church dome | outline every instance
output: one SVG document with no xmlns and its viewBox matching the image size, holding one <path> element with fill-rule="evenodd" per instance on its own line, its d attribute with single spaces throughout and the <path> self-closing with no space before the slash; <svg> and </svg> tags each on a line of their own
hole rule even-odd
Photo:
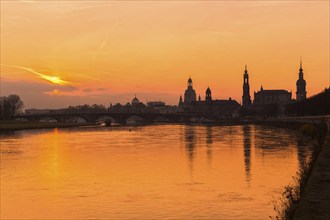
<svg viewBox="0 0 330 220">
<path fill-rule="evenodd" d="M 138 98 L 134 97 L 132 101 L 132 105 L 137 104 L 141 103 L 140 102 Z"/>
</svg>

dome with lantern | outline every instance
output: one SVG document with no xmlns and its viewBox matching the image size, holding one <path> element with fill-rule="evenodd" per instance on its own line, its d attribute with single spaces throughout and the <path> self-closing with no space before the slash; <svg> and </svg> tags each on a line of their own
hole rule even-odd
<svg viewBox="0 0 330 220">
<path fill-rule="evenodd" d="M 138 98 L 136 96 L 135 94 L 135 96 L 132 100 L 132 105 L 136 105 L 140 104 L 140 102 Z"/>
</svg>

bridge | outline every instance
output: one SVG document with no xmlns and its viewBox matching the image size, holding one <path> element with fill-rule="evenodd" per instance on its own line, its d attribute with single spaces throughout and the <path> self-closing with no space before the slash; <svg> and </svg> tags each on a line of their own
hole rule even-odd
<svg viewBox="0 0 330 220">
<path fill-rule="evenodd" d="M 46 121 L 67 122 L 84 122 L 93 123 L 109 121 L 112 123 L 126 124 L 132 121 L 140 122 L 144 123 L 163 122 L 189 122 L 191 118 L 196 117 L 195 115 L 184 113 L 167 114 L 163 113 L 118 113 L 104 112 L 102 113 L 58 113 L 36 114 L 23 114 L 14 116 L 14 119 L 19 120 L 38 121 L 42 121 L 42 120 Z"/>
<path fill-rule="evenodd" d="M 14 119 L 19 120 L 37 121 L 41 121 L 72 122 L 85 122 L 89 123 L 106 122 L 116 123 L 121 124 L 126 124 L 131 122 L 129 121 L 134 121 L 148 124 L 149 123 L 159 122 L 176 123 L 180 122 L 184 123 L 191 122 L 193 118 L 208 118 L 204 115 L 187 113 L 117 113 L 108 112 L 96 113 L 88 113 L 58 113 L 36 114 L 23 114 L 14 116 Z M 323 116 L 281 117 L 275 118 L 268 118 L 264 119 L 258 118 L 237 118 L 218 119 L 214 122 L 221 124 L 224 122 L 236 122 L 233 124 L 267 124 L 271 125 L 280 124 L 305 124 L 303 123 L 312 124 L 321 124 L 325 123 L 330 131 L 330 115 L 325 115 Z"/>
</svg>

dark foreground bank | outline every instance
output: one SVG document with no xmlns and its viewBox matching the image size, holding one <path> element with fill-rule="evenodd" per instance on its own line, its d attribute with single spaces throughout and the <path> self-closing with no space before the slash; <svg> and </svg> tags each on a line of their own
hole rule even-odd
<svg viewBox="0 0 330 220">
<path fill-rule="evenodd" d="M 296 176 L 293 177 L 294 183 L 284 187 L 283 196 L 280 200 L 274 203 L 274 208 L 277 212 L 277 216 L 270 218 L 273 219 L 284 219 L 288 220 L 297 219 L 307 220 L 330 219 L 330 143 L 329 122 L 325 120 L 325 123 L 315 123 L 311 122 L 307 123 L 301 122 L 303 123 L 296 122 L 294 123 L 277 121 L 274 126 L 291 128 L 297 130 L 314 139 L 314 150 L 312 155 L 299 171 Z"/>
<path fill-rule="evenodd" d="M 328 133 L 319 154 L 315 161 L 306 185 L 303 190 L 300 201 L 294 214 L 293 220 L 307 220 L 330 219 L 330 155 L 330 133 Z"/>
<path fill-rule="evenodd" d="M 75 127 L 84 126 L 95 125 L 95 123 L 79 123 L 59 122 L 48 122 L 28 121 L 0 121 L 0 132 L 9 131 L 19 130 L 30 129 L 34 129 L 53 128 L 60 128 Z"/>
</svg>

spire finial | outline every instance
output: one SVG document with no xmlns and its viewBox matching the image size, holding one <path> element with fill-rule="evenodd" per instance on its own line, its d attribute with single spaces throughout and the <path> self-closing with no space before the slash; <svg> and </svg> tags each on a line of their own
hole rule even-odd
<svg viewBox="0 0 330 220">
<path fill-rule="evenodd" d="M 302 69 L 302 56 L 300 56 L 300 69 Z"/>
<path fill-rule="evenodd" d="M 247 65 L 245 63 L 245 71 L 247 71 Z"/>
</svg>

